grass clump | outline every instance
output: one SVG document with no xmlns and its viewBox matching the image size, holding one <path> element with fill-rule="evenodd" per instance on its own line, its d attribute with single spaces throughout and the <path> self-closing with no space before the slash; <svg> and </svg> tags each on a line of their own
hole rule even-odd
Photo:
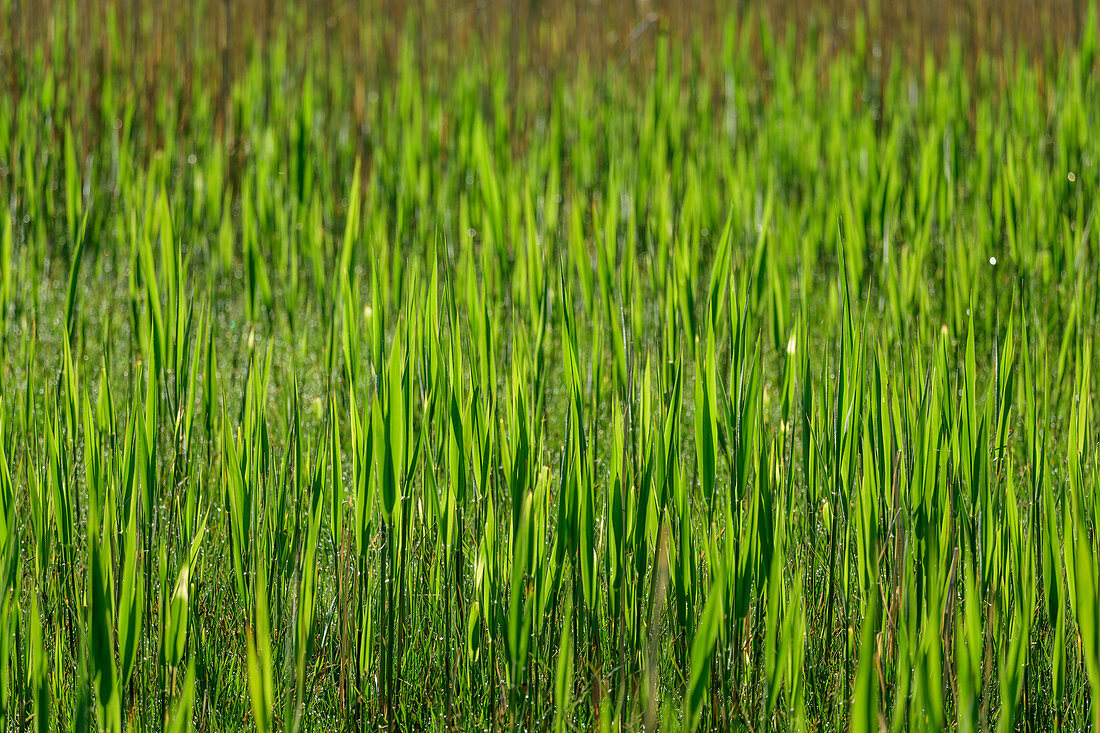
<svg viewBox="0 0 1100 733">
<path fill-rule="evenodd" d="M 1098 293 L 1100 117 L 1094 10 L 1081 46 L 1039 66 L 1022 59 L 1002 78 L 987 61 L 968 71 L 957 54 L 880 75 L 862 46 L 834 55 L 731 17 L 720 62 L 698 77 L 691 50 L 660 39 L 652 73 L 640 81 L 599 66 L 546 82 L 510 79 L 502 48 L 438 73 L 419 64 L 411 35 L 402 45 L 393 82 L 358 97 L 319 48 L 287 61 L 288 35 L 277 28 L 230 91 L 161 80 L 163 95 L 143 100 L 122 74 L 107 76 L 94 111 L 69 106 L 66 69 L 33 61 L 22 68 L 31 91 L 0 107 L 0 267 L 0 726 L 15 730 L 632 729 L 783 730 L 1100 729 L 1100 505 L 1092 392 Z"/>
</svg>

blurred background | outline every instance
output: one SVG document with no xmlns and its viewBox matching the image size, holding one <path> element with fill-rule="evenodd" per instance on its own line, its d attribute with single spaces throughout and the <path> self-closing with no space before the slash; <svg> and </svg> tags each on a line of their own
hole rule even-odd
<svg viewBox="0 0 1100 733">
<path fill-rule="evenodd" d="M 285 39 L 291 72 L 321 47 L 326 63 L 341 64 L 354 79 L 382 79 L 395 69 L 401 40 L 412 40 L 419 63 L 441 70 L 470 54 L 506 54 L 516 84 L 523 78 L 545 78 L 575 73 L 580 66 L 613 65 L 628 74 L 644 73 L 652 62 L 656 40 L 663 32 L 694 50 L 696 68 L 705 77 L 709 65 L 719 62 L 730 26 L 746 28 L 765 17 L 779 37 L 791 33 L 796 44 L 811 36 L 827 52 L 865 43 L 871 58 L 915 64 L 949 52 L 952 37 L 969 67 L 984 52 L 1001 61 L 1055 59 L 1064 47 L 1079 40 L 1091 0 L 966 0 L 931 2 L 882 2 L 875 0 L 676 1 L 672 0 L 477 0 L 473 2 L 430 0 L 316 0 L 310 3 L 272 0 L 198 0 L 192 3 L 151 0 L 0 0 L 7 20 L 0 28 L 0 63 L 8 93 L 20 94 L 26 64 L 74 64 L 87 70 L 87 82 L 96 86 L 110 63 L 128 65 L 135 89 L 151 89 L 159 74 L 172 74 L 186 91 L 196 79 L 228 87 L 244 72 L 249 55 L 278 37 Z"/>
<path fill-rule="evenodd" d="M 864 67 L 862 98 L 873 103 L 890 70 L 900 68 L 912 78 L 945 61 L 996 94 L 1009 70 L 1022 63 L 1034 68 L 1040 93 L 1065 52 L 1081 41 L 1092 0 L 964 0 L 952 2 L 883 2 L 876 0 L 675 1 L 671 0 L 475 0 L 318 0 L 311 2 L 264 0 L 201 0 L 177 3 L 151 0 L 0 0 L 0 92 L 18 107 L 24 92 L 40 93 L 40 130 L 59 144 L 68 125 L 81 146 L 94 147 L 111 126 L 151 139 L 153 151 L 170 127 L 181 133 L 194 125 L 238 151 L 256 102 L 233 92 L 258 82 L 265 90 L 257 112 L 266 121 L 271 102 L 299 105 L 307 79 L 317 92 L 309 97 L 321 126 L 362 154 L 373 123 L 371 107 L 383 110 L 403 68 L 414 68 L 426 92 L 455 82 L 455 71 L 480 67 L 481 106 L 513 145 L 522 147 L 535 118 L 503 120 L 493 109 L 548 110 L 555 86 L 586 75 L 629 85 L 652 78 L 659 46 L 674 49 L 670 72 L 720 105 L 735 85 L 763 102 L 770 93 L 769 44 L 787 44 L 827 94 L 830 60 L 843 50 Z M 753 78 L 731 79 L 728 70 L 734 49 L 760 72 Z"/>
<path fill-rule="evenodd" d="M 575 68 L 578 63 L 614 63 L 636 68 L 652 50 L 653 38 L 661 28 L 684 41 L 697 43 L 703 56 L 720 52 L 725 17 L 765 14 L 777 30 L 789 26 L 796 35 L 816 34 L 835 47 L 852 44 L 859 19 L 864 19 L 867 38 L 881 48 L 913 60 L 930 53 L 944 53 L 951 33 L 957 34 L 969 55 L 983 50 L 1002 55 L 1009 48 L 1023 48 L 1033 55 L 1049 55 L 1078 38 L 1090 0 L 973 0 L 890 2 L 851 0 L 674 1 L 670 0 L 486 0 L 447 2 L 436 0 L 324 0 L 289 2 L 270 0 L 202 0 L 178 3 L 153 0 L 4 0 L 8 17 L 5 62 L 9 64 L 38 43 L 53 46 L 60 35 L 73 34 L 74 45 L 89 63 L 101 62 L 112 44 L 122 44 L 136 67 L 147 72 L 166 64 L 188 73 L 207 73 L 203 63 L 225 54 L 229 73 L 236 73 L 246 52 L 282 27 L 292 29 L 295 43 L 321 43 L 344 62 L 374 73 L 392 64 L 397 42 L 411 28 L 427 63 L 444 65 L 472 48 L 506 44 L 524 71 L 548 73 Z M 112 38 L 112 24 L 117 25 L 118 38 Z"/>
</svg>

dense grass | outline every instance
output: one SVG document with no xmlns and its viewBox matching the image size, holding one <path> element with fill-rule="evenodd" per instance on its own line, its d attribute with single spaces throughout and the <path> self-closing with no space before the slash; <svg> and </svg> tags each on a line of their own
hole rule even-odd
<svg viewBox="0 0 1100 733">
<path fill-rule="evenodd" d="M 596 63 L 548 80 L 509 77 L 506 48 L 486 48 L 443 72 L 423 67 L 410 32 L 394 63 L 394 82 L 364 89 L 318 46 L 291 46 L 277 27 L 234 87 L 195 84 L 147 97 L 117 59 L 91 107 L 73 105 L 69 65 L 24 58 L 22 95 L 0 108 L 0 679 L 0 727 L 15 730 L 603 729 L 1100 730 L 1100 490 L 1092 387 L 1100 278 L 1100 110 L 1094 5 L 1080 46 L 1039 64 L 1014 55 L 1002 74 L 988 56 L 969 69 L 956 42 L 939 62 L 883 65 L 861 34 L 839 55 L 771 31 L 767 23 L 728 21 L 716 59 L 658 36 L 653 71 L 640 80 Z"/>
</svg>

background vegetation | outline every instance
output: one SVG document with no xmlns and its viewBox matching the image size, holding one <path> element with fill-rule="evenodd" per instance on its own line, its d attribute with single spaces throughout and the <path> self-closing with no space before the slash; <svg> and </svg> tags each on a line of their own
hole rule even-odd
<svg viewBox="0 0 1100 733">
<path fill-rule="evenodd" d="M 1092 381 L 1098 301 L 1100 115 L 1096 5 L 968 4 L 937 13 L 871 4 L 824 6 L 804 25 L 788 25 L 781 9 L 523 3 L 511 17 L 489 4 L 447 9 L 425 0 L 399 20 L 383 6 L 200 3 L 177 12 L 149 3 L 4 3 L 6 96 L 0 107 L 0 689 L 0 727 L 15 730 L 647 729 L 1100 730 L 1100 501 Z"/>
</svg>

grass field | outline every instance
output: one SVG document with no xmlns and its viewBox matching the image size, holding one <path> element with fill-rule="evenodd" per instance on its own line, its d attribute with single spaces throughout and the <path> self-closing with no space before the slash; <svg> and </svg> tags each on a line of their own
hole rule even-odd
<svg viewBox="0 0 1100 733">
<path fill-rule="evenodd" d="M 638 57 L 577 54 L 563 72 L 536 68 L 515 35 L 472 35 L 452 55 L 406 23 L 368 74 L 318 35 L 295 36 L 292 12 L 243 49 L 231 82 L 227 46 L 179 43 L 193 55 L 155 68 L 130 62 L 119 3 L 83 38 L 76 4 L 59 3 L 11 26 L 0 115 L 0 730 L 24 731 L 417 730 L 1056 730 L 1100 732 L 1100 483 L 1094 392 L 1100 288 L 1100 84 L 1096 3 L 1079 3 L 1079 43 L 977 50 L 956 34 L 916 62 L 877 43 L 857 15 L 841 44 L 746 12 L 712 15 L 706 34 L 687 41 L 656 11 L 639 29 Z M 396 32 L 380 17 L 355 23 L 356 54 Z"/>
</svg>

